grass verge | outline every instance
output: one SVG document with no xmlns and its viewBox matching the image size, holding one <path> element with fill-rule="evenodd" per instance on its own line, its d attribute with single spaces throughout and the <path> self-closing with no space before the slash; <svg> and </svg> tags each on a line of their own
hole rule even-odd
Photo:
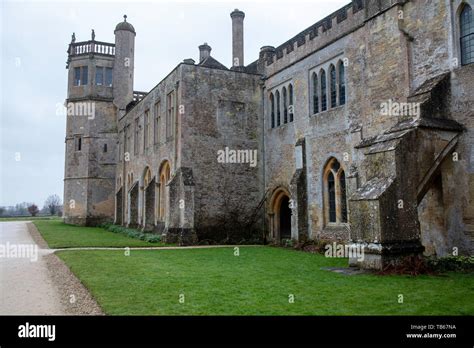
<svg viewBox="0 0 474 348">
<path fill-rule="evenodd" d="M 38 216 L 34 217 L 30 216 L 20 216 L 16 217 L 0 217 L 0 222 L 5 221 L 5 222 L 12 221 L 29 221 L 48 220 L 55 220 L 60 221 L 61 219 L 60 217 L 54 216 Z"/>
<path fill-rule="evenodd" d="M 57 252 L 59 256 L 89 289 L 107 314 L 116 315 L 474 315 L 474 274 L 448 273 L 442 276 L 383 276 L 371 274 L 355 275 L 345 275 L 320 269 L 324 267 L 347 267 L 347 260 L 326 258 L 322 255 L 271 247 L 240 247 L 240 256 L 234 256 L 234 248 L 171 250 L 149 250 L 131 251 L 130 257 L 119 251 L 69 251 Z M 399 303 L 399 295 L 403 295 L 403 303 Z M 290 300 L 294 295 L 294 303 Z"/>
<path fill-rule="evenodd" d="M 146 247 L 165 246 L 165 244 L 160 242 L 156 243 L 152 243 L 138 239 L 132 238 L 125 235 L 108 231 L 100 227 L 83 227 L 65 224 L 60 220 L 39 220 L 33 222 L 51 249 L 52 248 L 89 247 Z"/>
</svg>

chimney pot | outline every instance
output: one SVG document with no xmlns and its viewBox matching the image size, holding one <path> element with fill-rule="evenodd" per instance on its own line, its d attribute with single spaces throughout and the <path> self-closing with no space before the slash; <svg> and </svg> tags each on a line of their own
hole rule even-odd
<svg viewBox="0 0 474 348">
<path fill-rule="evenodd" d="M 204 60 L 210 56 L 210 53 L 212 49 L 206 42 L 205 43 L 199 46 L 200 55 L 199 60 L 200 63 Z"/>
</svg>

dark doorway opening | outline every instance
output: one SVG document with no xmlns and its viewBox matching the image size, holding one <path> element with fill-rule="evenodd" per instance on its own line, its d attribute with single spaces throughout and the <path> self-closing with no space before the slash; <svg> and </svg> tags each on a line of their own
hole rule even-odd
<svg viewBox="0 0 474 348">
<path fill-rule="evenodd" d="M 289 199 L 287 196 L 283 196 L 281 200 L 279 216 L 280 218 L 280 239 L 291 239 L 291 210 L 289 206 Z"/>
<path fill-rule="evenodd" d="M 136 182 L 132 189 L 130 191 L 129 197 L 130 203 L 129 201 L 130 207 L 130 220 L 128 224 L 128 227 L 134 228 L 138 227 L 139 223 L 138 218 L 138 205 L 139 195 L 138 182 Z"/>
<path fill-rule="evenodd" d="M 153 179 L 148 185 L 146 189 L 145 190 L 145 204 L 144 208 L 145 212 L 145 225 L 144 229 L 147 231 L 152 231 L 154 230 L 155 220 L 155 180 Z"/>
<path fill-rule="evenodd" d="M 116 209 L 116 215 L 115 224 L 120 225 L 122 225 L 123 221 L 122 219 L 123 215 L 122 206 L 123 202 L 122 201 L 122 188 L 120 188 L 120 189 L 116 194 L 116 203 L 115 201 Z"/>
</svg>

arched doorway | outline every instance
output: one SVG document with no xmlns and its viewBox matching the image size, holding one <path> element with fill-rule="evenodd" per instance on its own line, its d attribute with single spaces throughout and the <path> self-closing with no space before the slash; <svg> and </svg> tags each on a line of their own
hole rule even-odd
<svg viewBox="0 0 474 348">
<path fill-rule="evenodd" d="M 143 218 L 144 230 L 149 231 L 153 230 L 154 226 L 155 218 L 154 214 L 155 210 L 155 181 L 149 168 L 150 167 L 146 167 L 143 177 L 144 196 L 143 197 L 143 210 L 144 216 Z"/>
<path fill-rule="evenodd" d="M 289 206 L 289 197 L 285 195 L 285 196 L 282 197 L 279 210 L 280 228 L 280 239 L 291 239 L 291 210 Z"/>
<path fill-rule="evenodd" d="M 137 180 L 134 184 L 132 181 L 132 186 L 129 191 L 129 216 L 128 227 L 136 228 L 139 224 L 138 208 L 139 206 L 139 184 Z"/>
<path fill-rule="evenodd" d="M 122 197 L 123 193 L 122 183 L 122 179 L 123 178 L 119 177 L 117 178 L 116 187 L 120 189 L 117 189 L 115 195 L 115 217 L 114 224 L 121 225 L 122 225 L 123 221 L 123 201 Z"/>
<path fill-rule="evenodd" d="M 158 211 L 158 220 L 164 222 L 166 218 L 169 202 L 169 191 L 167 187 L 170 177 L 170 165 L 168 161 L 165 161 L 161 166 L 159 180 L 159 188 Z"/>
<path fill-rule="evenodd" d="M 291 239 L 291 219 L 292 211 L 290 205 L 290 197 L 289 193 L 286 189 L 282 188 L 278 188 L 272 196 L 270 207 L 271 231 L 271 238 L 275 241 L 279 242 L 283 239 Z"/>
</svg>

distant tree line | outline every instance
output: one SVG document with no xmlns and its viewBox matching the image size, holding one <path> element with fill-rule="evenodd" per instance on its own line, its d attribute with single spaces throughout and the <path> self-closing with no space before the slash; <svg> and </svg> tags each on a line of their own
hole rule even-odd
<svg viewBox="0 0 474 348">
<path fill-rule="evenodd" d="M 19 203 L 14 206 L 0 206 L 0 216 L 6 217 L 11 216 L 27 216 L 50 215 L 55 215 L 62 216 L 63 207 L 61 200 L 59 196 L 55 194 L 48 196 L 45 202 L 41 211 L 36 204 L 32 202 L 25 202 Z"/>
</svg>

